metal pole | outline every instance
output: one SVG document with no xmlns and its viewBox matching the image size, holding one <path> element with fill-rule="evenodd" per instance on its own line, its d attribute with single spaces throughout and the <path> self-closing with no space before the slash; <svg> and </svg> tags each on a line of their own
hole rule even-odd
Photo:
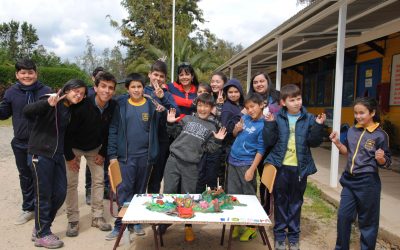
<svg viewBox="0 0 400 250">
<path fill-rule="evenodd" d="M 280 90 L 281 86 L 281 79 L 282 61 L 282 49 L 283 43 L 281 38 L 278 38 L 278 41 L 277 46 L 278 44 L 277 53 L 277 60 L 276 77 L 276 89 L 279 90 Z"/>
<path fill-rule="evenodd" d="M 172 43 L 171 60 L 171 82 L 174 82 L 174 52 L 175 34 L 175 0 L 173 0 L 172 18 Z"/>
<path fill-rule="evenodd" d="M 345 0 L 341 2 L 339 10 L 338 30 L 337 43 L 336 59 L 335 82 L 334 102 L 333 117 L 333 131 L 340 131 L 341 114 L 342 104 L 343 77 L 344 59 L 345 37 L 346 27 L 347 5 L 347 1 Z M 331 158 L 330 181 L 330 187 L 337 187 L 338 177 L 339 156 L 339 152 L 335 145 L 332 142 Z"/>
<path fill-rule="evenodd" d="M 248 61 L 247 74 L 247 84 L 246 89 L 247 89 L 246 93 L 248 93 L 250 88 L 250 85 L 253 84 L 249 81 L 251 81 L 251 69 L 252 57 L 248 57 Z"/>
</svg>

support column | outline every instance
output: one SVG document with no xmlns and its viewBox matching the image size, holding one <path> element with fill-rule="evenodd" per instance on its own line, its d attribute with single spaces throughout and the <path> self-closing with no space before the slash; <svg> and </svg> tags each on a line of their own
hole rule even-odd
<svg viewBox="0 0 400 250">
<path fill-rule="evenodd" d="M 336 131 L 340 132 L 342 101 L 343 79 L 344 60 L 345 38 L 346 27 L 347 5 L 347 0 L 342 0 L 339 10 L 338 30 L 337 43 L 336 59 L 335 80 L 334 105 L 333 112 L 333 131 Z M 339 152 L 335 145 L 332 143 L 331 157 L 330 180 L 330 187 L 337 187 L 338 179 L 339 153 Z"/>
<path fill-rule="evenodd" d="M 249 82 L 251 81 L 252 68 L 251 70 L 252 58 L 252 57 L 249 56 L 248 58 L 247 77 L 246 93 L 248 93 L 251 85 L 253 83 Z"/>
<path fill-rule="evenodd" d="M 232 79 L 233 77 L 233 66 L 230 66 L 230 74 L 229 79 Z"/>
<path fill-rule="evenodd" d="M 279 90 L 281 89 L 281 79 L 282 61 L 282 49 L 283 43 L 281 38 L 278 38 L 278 44 L 277 42 L 278 47 L 277 54 L 277 59 L 276 76 L 276 89 Z"/>
</svg>

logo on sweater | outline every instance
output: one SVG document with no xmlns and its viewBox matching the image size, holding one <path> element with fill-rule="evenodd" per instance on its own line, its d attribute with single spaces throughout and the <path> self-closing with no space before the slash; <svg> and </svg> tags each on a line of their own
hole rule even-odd
<svg viewBox="0 0 400 250">
<path fill-rule="evenodd" d="M 245 131 L 249 132 L 247 133 L 250 134 L 251 134 L 255 132 L 256 130 L 257 129 L 253 126 L 249 127 L 245 127 Z"/>
<path fill-rule="evenodd" d="M 142 120 L 146 122 L 149 120 L 149 114 L 147 113 L 142 113 Z"/>
<path fill-rule="evenodd" d="M 364 147 L 365 149 L 369 150 L 373 150 L 375 146 L 375 141 L 371 139 L 368 139 L 365 144 Z"/>
</svg>

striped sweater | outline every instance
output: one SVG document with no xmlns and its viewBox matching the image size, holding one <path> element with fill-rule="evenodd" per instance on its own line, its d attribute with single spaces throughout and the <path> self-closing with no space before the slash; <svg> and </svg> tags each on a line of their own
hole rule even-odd
<svg viewBox="0 0 400 250">
<path fill-rule="evenodd" d="M 173 83 L 169 83 L 167 86 L 168 91 L 171 93 L 179 109 L 180 117 L 181 118 L 182 118 L 186 115 L 191 115 L 195 111 L 192 106 L 193 101 L 197 96 L 197 91 L 196 87 L 192 84 L 190 89 L 189 92 L 185 92 L 181 84 L 175 82 Z"/>
</svg>

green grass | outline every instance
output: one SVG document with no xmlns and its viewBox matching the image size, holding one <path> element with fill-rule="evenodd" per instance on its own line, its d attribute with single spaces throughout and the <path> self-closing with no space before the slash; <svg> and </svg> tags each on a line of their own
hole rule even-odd
<svg viewBox="0 0 400 250">
<path fill-rule="evenodd" d="M 308 183 L 307 186 L 304 196 L 305 198 L 305 202 L 303 206 L 303 212 L 306 214 L 314 214 L 317 218 L 322 219 L 330 219 L 335 217 L 336 215 L 336 209 L 330 204 L 322 198 L 322 194 L 321 190 L 316 187 L 317 186 L 311 183 Z"/>
<path fill-rule="evenodd" d="M 10 117 L 9 119 L 5 120 L 0 120 L 0 126 L 11 126 L 11 122 L 12 124 L 11 119 Z"/>
</svg>

